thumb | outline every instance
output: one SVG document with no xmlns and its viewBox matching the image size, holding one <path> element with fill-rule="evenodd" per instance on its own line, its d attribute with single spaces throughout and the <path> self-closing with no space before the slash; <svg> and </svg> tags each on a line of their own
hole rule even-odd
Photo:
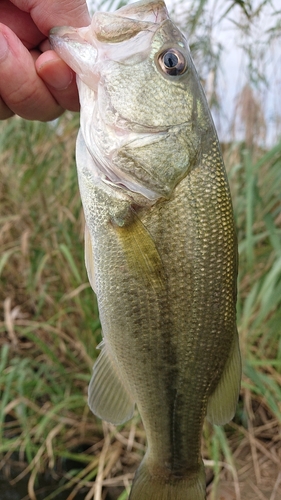
<svg viewBox="0 0 281 500">
<path fill-rule="evenodd" d="M 76 27 L 88 26 L 90 23 L 90 18 L 87 6 L 85 0 L 37 0 L 10 0 L 21 10 L 27 12 L 30 14 L 34 22 L 41 32 L 48 36 L 50 29 L 55 26 L 70 25 Z"/>
</svg>

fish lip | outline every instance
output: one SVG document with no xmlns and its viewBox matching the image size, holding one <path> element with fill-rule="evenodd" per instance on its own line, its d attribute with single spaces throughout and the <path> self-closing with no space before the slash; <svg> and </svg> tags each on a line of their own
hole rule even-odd
<svg viewBox="0 0 281 500">
<path fill-rule="evenodd" d="M 57 26 L 52 28 L 49 32 L 49 37 L 50 43 L 52 48 L 56 49 L 56 50 L 60 48 L 61 43 L 64 42 L 68 43 L 77 42 L 81 44 L 82 41 L 77 28 L 76 28 L 69 26 Z M 87 43 L 86 41 L 85 39 L 85 43 Z"/>
<path fill-rule="evenodd" d="M 91 39 L 89 42 L 88 26 L 87 28 L 75 28 L 67 26 L 61 26 L 50 29 L 49 38 L 52 49 L 71 67 L 73 71 L 80 75 L 88 86 L 91 82 L 93 78 L 87 79 L 87 75 L 89 71 L 96 62 L 98 51 L 96 46 Z"/>
</svg>

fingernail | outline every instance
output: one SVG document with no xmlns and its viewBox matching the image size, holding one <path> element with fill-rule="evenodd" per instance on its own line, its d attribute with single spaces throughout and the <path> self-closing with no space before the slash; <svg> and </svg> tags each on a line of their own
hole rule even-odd
<svg viewBox="0 0 281 500">
<path fill-rule="evenodd" d="M 64 90 L 68 88 L 71 83 L 73 79 L 73 74 L 71 70 L 64 64 L 62 68 L 59 60 L 56 65 L 53 61 L 48 61 L 40 67 L 40 74 L 43 69 L 44 76 L 42 75 L 46 83 L 50 86 L 57 90 Z M 48 64 L 52 64 L 52 71 L 45 71 Z"/>
<path fill-rule="evenodd" d="M 4 35 L 0 32 L 0 61 L 6 58 L 8 51 L 9 48 L 8 45 L 7 41 Z"/>
</svg>

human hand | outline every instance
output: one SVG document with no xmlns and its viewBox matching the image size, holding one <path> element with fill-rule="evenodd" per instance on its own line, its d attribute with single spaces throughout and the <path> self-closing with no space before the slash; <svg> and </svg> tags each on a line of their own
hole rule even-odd
<svg viewBox="0 0 281 500">
<path fill-rule="evenodd" d="M 90 20 L 85 0 L 0 0 L 0 119 L 5 119 L 16 114 L 26 119 L 46 121 L 56 118 L 66 109 L 78 112 L 79 104 L 75 73 L 50 48 L 48 37 L 49 31 L 52 27 L 62 25 L 71 25 L 77 27 L 90 25 Z"/>
</svg>

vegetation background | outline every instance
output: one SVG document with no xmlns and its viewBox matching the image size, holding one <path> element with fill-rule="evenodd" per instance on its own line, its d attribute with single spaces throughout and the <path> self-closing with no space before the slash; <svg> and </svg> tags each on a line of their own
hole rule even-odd
<svg viewBox="0 0 281 500">
<path fill-rule="evenodd" d="M 64 499 L 125 500 L 128 496 L 130 482 L 145 449 L 145 435 L 138 414 L 127 424 L 118 428 L 102 423 L 91 414 L 87 405 L 87 387 L 101 334 L 96 302 L 87 280 L 84 264 L 83 233 L 83 217 L 77 184 L 74 153 L 79 117 L 66 112 L 61 119 L 53 123 L 28 122 L 16 117 L 0 124 L 0 302 L 0 474 L 1 499 L 41 500 Z M 205 425 L 203 451 L 207 470 L 208 500 L 276 500 L 281 497 L 281 182 L 280 116 L 274 118 L 274 133 L 268 143 L 267 129 L 268 125 L 264 104 L 272 83 L 266 72 L 266 61 L 272 57 L 276 41 L 280 40 L 281 14 L 270 1 L 231 1 L 192 0 L 178 3 L 174 15 L 188 34 L 193 55 L 213 111 L 219 119 L 222 107 L 218 83 L 224 46 L 215 42 L 213 34 L 226 19 L 235 26 L 245 55 L 247 79 L 236 101 L 234 118 L 228 132 L 232 139 L 222 145 L 232 193 L 239 243 L 240 264 L 239 273 L 238 323 L 243 361 L 243 377 L 240 399 L 234 421 L 224 427 Z M 265 28 L 260 43 L 253 47 L 252 35 L 258 23 Z M 119 5 L 108 2 L 97 7 L 107 10 Z M 8 479 L 15 493 L 9 496 L 7 483 Z M 268 7 L 272 15 L 268 23 Z"/>
</svg>

